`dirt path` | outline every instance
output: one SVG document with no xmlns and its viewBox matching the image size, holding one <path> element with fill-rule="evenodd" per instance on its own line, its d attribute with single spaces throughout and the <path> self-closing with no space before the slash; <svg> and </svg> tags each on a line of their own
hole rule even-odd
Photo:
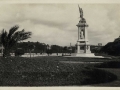
<svg viewBox="0 0 120 90">
<path fill-rule="evenodd" d="M 98 86 L 111 87 L 120 87 L 120 67 L 119 69 L 113 68 L 115 69 L 109 68 L 105 68 L 103 69 L 102 67 L 102 70 L 105 70 L 110 72 L 116 75 L 118 79 L 112 82 L 105 83 L 97 84 L 93 84 L 89 86 Z"/>
</svg>

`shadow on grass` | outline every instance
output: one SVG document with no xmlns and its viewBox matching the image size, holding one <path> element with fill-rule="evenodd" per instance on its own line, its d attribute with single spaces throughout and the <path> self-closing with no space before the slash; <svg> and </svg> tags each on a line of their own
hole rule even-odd
<svg viewBox="0 0 120 90">
<path fill-rule="evenodd" d="M 120 68 L 120 61 L 111 61 L 109 62 L 105 62 L 100 64 L 96 64 L 95 67 L 100 68 Z"/>
<path fill-rule="evenodd" d="M 102 83 L 113 81 L 117 79 L 116 75 L 113 74 L 109 72 L 107 72 L 103 70 L 96 69 L 90 68 L 84 68 L 84 69 L 80 71 L 82 72 L 40 72 L 42 73 L 38 72 L 21 72 L 17 73 L 11 72 L 1 72 L 0 75 L 0 85 L 3 86 L 64 86 L 83 85 L 93 84 Z"/>
</svg>

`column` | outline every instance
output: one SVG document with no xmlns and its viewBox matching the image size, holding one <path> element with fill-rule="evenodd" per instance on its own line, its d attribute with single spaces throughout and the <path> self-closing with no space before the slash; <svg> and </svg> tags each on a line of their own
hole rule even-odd
<svg viewBox="0 0 120 90">
<path fill-rule="evenodd" d="M 78 41 L 80 38 L 80 27 L 78 27 Z"/>
<path fill-rule="evenodd" d="M 86 39 L 86 32 L 85 27 L 83 27 L 84 29 L 84 39 Z"/>
<path fill-rule="evenodd" d="M 85 40 L 88 40 L 87 30 L 85 30 Z"/>
<path fill-rule="evenodd" d="M 86 53 L 91 53 L 90 49 L 90 45 L 86 45 Z"/>
<path fill-rule="evenodd" d="M 86 34 L 85 27 L 84 25 L 83 29 L 84 41 L 85 41 L 84 44 L 84 53 L 86 53 L 86 40 L 85 42 Z"/>
<path fill-rule="evenodd" d="M 86 53 L 86 45 L 85 43 L 84 49 L 84 53 Z"/>
<path fill-rule="evenodd" d="M 77 53 L 80 53 L 80 46 L 78 41 L 77 46 Z"/>
</svg>

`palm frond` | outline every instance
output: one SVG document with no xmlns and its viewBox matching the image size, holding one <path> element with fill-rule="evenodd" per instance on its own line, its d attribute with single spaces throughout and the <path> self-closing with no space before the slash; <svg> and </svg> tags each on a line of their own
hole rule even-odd
<svg viewBox="0 0 120 90">
<path fill-rule="evenodd" d="M 25 32 L 23 33 L 22 34 L 20 39 L 23 40 L 30 38 L 32 37 L 29 37 L 33 34 L 30 32 Z"/>
<path fill-rule="evenodd" d="M 1 42 L 3 45 L 4 47 L 6 45 L 7 39 L 7 35 L 8 35 L 6 31 L 6 30 L 3 29 L 1 35 Z"/>
<path fill-rule="evenodd" d="M 7 54 L 14 45 L 19 41 L 24 40 L 30 38 L 30 37 L 32 33 L 30 32 L 25 32 L 24 28 L 22 31 L 17 31 L 19 27 L 20 26 L 15 25 L 17 26 L 12 27 L 9 31 L 9 33 L 7 33 L 7 31 L 3 29 L 0 35 L 0 41 L 4 48 L 4 54 L 6 54 L 7 56 Z"/>
<path fill-rule="evenodd" d="M 15 25 L 17 26 L 13 26 L 9 31 L 8 38 L 11 38 L 14 33 L 14 32 L 18 30 L 19 26 Z"/>
<path fill-rule="evenodd" d="M 30 38 L 30 37 L 32 33 L 30 32 L 25 32 L 24 28 L 22 31 L 19 31 L 15 32 L 14 36 L 13 37 L 15 41 L 19 41 L 24 40 Z"/>
</svg>

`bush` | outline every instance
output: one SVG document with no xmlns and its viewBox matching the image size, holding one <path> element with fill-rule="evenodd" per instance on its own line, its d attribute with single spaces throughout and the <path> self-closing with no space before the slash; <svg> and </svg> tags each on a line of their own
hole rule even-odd
<svg viewBox="0 0 120 90">
<path fill-rule="evenodd" d="M 51 53 L 52 55 L 52 52 L 49 48 L 46 52 L 48 55 L 48 57 Z"/>
<path fill-rule="evenodd" d="M 17 49 L 15 52 L 15 56 L 20 56 L 24 54 L 24 50 L 22 49 Z"/>
</svg>

